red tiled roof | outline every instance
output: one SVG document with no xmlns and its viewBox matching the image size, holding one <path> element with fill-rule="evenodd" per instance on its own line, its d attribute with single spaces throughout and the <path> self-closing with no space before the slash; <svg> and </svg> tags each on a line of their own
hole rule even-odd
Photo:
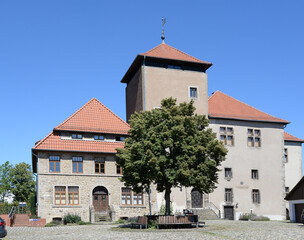
<svg viewBox="0 0 304 240">
<path fill-rule="evenodd" d="M 192 62 L 207 64 L 211 64 L 210 65 L 213 63 L 202 61 L 183 52 L 179 50 L 164 43 L 163 43 L 144 53 L 138 55 L 140 55 L 154 57 L 161 58 L 178 60 Z"/>
<path fill-rule="evenodd" d="M 99 101 L 94 98 L 87 103 L 67 119 L 62 123 L 55 128 L 55 130 L 76 131 L 92 132 L 101 133 L 126 134 L 128 133 L 129 128 L 130 128 L 128 124 L 116 115 Z"/>
<path fill-rule="evenodd" d="M 123 148 L 125 143 L 121 142 L 111 142 L 101 141 L 79 140 L 60 139 L 60 133 L 58 132 L 52 132 L 42 140 L 36 145 L 35 145 L 33 149 L 38 150 L 66 151 L 87 152 L 95 152 L 112 153 L 116 153 L 116 148 Z"/>
<path fill-rule="evenodd" d="M 215 93 L 210 96 L 208 101 L 209 107 L 209 118 L 221 118 L 236 119 L 256 121 L 275 122 L 288 124 L 289 122 L 285 120 L 272 116 L 257 109 L 246 104 L 227 95 L 217 90 Z"/>
<path fill-rule="evenodd" d="M 93 98 L 61 124 L 56 127 L 52 132 L 43 139 L 37 142 L 36 143 L 33 149 L 42 150 L 69 151 L 96 152 L 116 153 L 116 148 L 122 148 L 125 144 L 122 142 L 111 142 L 103 141 L 83 140 L 61 139 L 60 136 L 60 131 L 77 131 L 97 133 L 122 134 L 127 134 L 130 128 L 128 124 L 116 115 L 95 98 Z"/>
<path fill-rule="evenodd" d="M 284 131 L 284 140 L 287 141 L 304 142 L 304 140 L 296 137 Z"/>
</svg>

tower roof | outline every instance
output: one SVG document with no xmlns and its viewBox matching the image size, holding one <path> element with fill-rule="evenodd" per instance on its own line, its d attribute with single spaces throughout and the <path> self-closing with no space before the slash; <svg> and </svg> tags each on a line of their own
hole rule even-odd
<svg viewBox="0 0 304 240">
<path fill-rule="evenodd" d="M 177 49 L 164 43 L 159 44 L 159 45 L 144 53 L 139 54 L 139 55 L 153 57 L 158 58 L 171 59 L 183 61 L 193 62 L 207 64 L 212 65 L 212 63 L 208 62 L 202 61 Z"/>
<path fill-rule="evenodd" d="M 284 132 L 284 141 L 289 141 L 298 142 L 302 142 L 303 144 L 304 140 L 296 137 L 290 134 L 285 131 Z"/>
<path fill-rule="evenodd" d="M 144 53 L 138 54 L 124 76 L 121 81 L 123 83 L 128 83 L 138 69 L 142 64 L 144 60 L 156 62 L 160 62 L 170 64 L 177 64 L 196 68 L 205 71 L 212 66 L 212 63 L 200 60 L 185 53 L 175 48 L 164 43 L 159 44 L 159 45 Z"/>
<path fill-rule="evenodd" d="M 245 120 L 254 121 L 271 122 L 287 124 L 289 123 L 288 121 L 272 116 L 253 107 L 242 102 L 223 93 L 219 91 L 217 91 L 210 96 L 208 101 L 209 107 L 208 105 L 209 111 L 209 118 L 221 118 L 230 119 Z"/>
</svg>

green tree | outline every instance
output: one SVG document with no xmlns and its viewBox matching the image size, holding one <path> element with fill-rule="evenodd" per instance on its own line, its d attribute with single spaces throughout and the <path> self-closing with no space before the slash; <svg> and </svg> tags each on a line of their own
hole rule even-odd
<svg viewBox="0 0 304 240">
<path fill-rule="evenodd" d="M 0 165 L 0 202 L 4 202 L 4 198 L 8 196 L 10 192 L 11 188 L 11 182 L 9 176 L 10 172 L 12 168 L 12 165 L 8 163 L 10 162 L 8 161 L 4 162 L 6 163 Z"/>
<path fill-rule="evenodd" d="M 12 169 L 10 172 L 10 175 L 9 175 L 12 186 L 11 190 L 12 192 L 15 196 L 15 200 L 20 202 L 21 201 L 28 201 L 31 194 L 35 192 L 35 183 L 32 171 L 31 172 L 31 167 L 30 165 L 23 162 L 22 163 L 16 164 Z"/>
<path fill-rule="evenodd" d="M 144 190 L 148 191 L 151 184 L 156 184 L 156 189 L 161 192 L 165 191 L 166 209 L 165 215 L 170 215 L 170 196 L 172 187 L 193 187 L 202 192 L 209 193 L 214 189 L 218 179 L 218 167 L 225 158 L 227 151 L 221 142 L 217 140 L 216 135 L 208 126 L 209 122 L 205 116 L 194 114 L 195 109 L 193 102 L 176 105 L 176 99 L 170 98 L 162 100 L 160 109 L 155 109 L 133 114 L 130 120 L 130 137 L 125 140 L 125 145 L 124 149 L 117 149 L 118 163 L 123 169 L 123 176 L 121 180 L 125 182 L 126 186 L 130 186 L 134 191 L 139 192 Z"/>
</svg>

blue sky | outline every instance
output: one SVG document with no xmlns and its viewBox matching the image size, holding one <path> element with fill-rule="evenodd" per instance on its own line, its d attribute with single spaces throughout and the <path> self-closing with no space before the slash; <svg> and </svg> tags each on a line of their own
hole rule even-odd
<svg viewBox="0 0 304 240">
<path fill-rule="evenodd" d="M 31 162 L 31 149 L 36 141 L 42 138 L 94 96 L 125 120 L 125 86 L 120 80 L 138 53 L 145 52 L 161 43 L 161 16 L 168 18 L 165 30 L 166 43 L 202 60 L 209 61 L 214 64 L 208 71 L 209 94 L 218 90 L 270 114 L 293 122 L 285 128 L 289 133 L 304 139 L 303 82 L 304 50 L 304 27 L 304 1 L 233 1 L 121 1 L 79 1 L 75 0 L 15 1 L 1 0 L 0 5 L 0 73 L 1 89 L 0 148 L 1 152 L 0 163 L 8 160 L 12 163 Z"/>
</svg>

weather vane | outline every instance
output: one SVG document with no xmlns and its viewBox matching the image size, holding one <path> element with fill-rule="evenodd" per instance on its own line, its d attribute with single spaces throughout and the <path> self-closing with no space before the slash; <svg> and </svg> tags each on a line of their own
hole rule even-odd
<svg viewBox="0 0 304 240">
<path fill-rule="evenodd" d="M 161 38 L 164 44 L 165 35 L 164 34 L 164 26 L 166 23 L 166 18 L 163 18 L 162 16 L 162 33 Z"/>
</svg>

